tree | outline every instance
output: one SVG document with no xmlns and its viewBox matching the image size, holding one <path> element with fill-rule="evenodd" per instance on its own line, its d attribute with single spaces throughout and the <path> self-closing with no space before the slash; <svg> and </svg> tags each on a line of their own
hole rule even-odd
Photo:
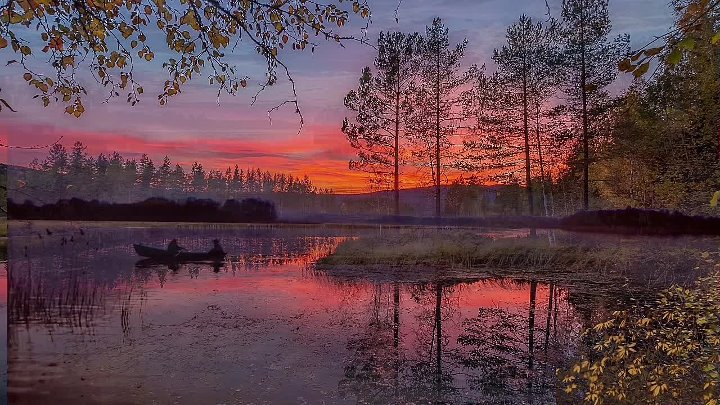
<svg viewBox="0 0 720 405">
<path fill-rule="evenodd" d="M 563 45 L 563 60 L 566 86 L 565 91 L 572 105 L 571 112 L 578 115 L 577 130 L 582 151 L 583 185 L 583 209 L 589 209 L 590 181 L 590 144 L 593 136 L 592 119 L 596 117 L 598 108 L 607 96 L 603 90 L 614 81 L 617 75 L 617 64 L 623 55 L 628 53 L 628 36 L 619 36 L 612 43 L 608 39 L 611 29 L 611 23 L 608 10 L 608 0 L 562 0 L 562 21 L 560 25 L 560 35 Z"/>
<path fill-rule="evenodd" d="M 707 20 L 720 12 L 720 2 L 712 0 L 673 0 L 671 4 L 675 11 L 677 18 L 675 28 L 661 35 L 656 35 L 654 39 L 643 47 L 639 49 L 619 63 L 619 69 L 624 72 L 631 73 L 637 78 L 644 76 L 650 71 L 651 62 L 659 57 L 667 66 L 676 66 L 682 61 L 683 56 L 694 51 L 697 45 L 708 45 L 717 46 L 720 42 L 720 29 L 714 26 L 707 26 Z"/>
<path fill-rule="evenodd" d="M 183 168 L 178 164 L 176 164 L 171 176 L 171 186 L 174 191 L 181 194 L 185 192 L 187 188 L 186 187 L 186 183 L 187 179 Z"/>
<path fill-rule="evenodd" d="M 73 145 L 73 147 L 69 157 L 69 161 L 68 174 L 72 176 L 78 176 L 82 175 L 85 169 L 88 160 L 88 156 L 86 152 L 87 148 L 84 146 L 82 142 L 78 141 Z"/>
<path fill-rule="evenodd" d="M 122 187 L 120 190 L 126 191 L 126 201 L 131 202 L 136 195 L 135 188 L 138 183 L 138 167 L 137 163 L 135 159 L 126 159 L 123 168 L 123 176 Z"/>
<path fill-rule="evenodd" d="M 540 22 L 536 22 L 526 15 L 522 15 L 519 20 L 508 28 L 506 36 L 507 44 L 500 48 L 494 50 L 493 59 L 497 64 L 500 83 L 504 91 L 512 92 L 513 96 L 506 99 L 520 103 L 514 107 L 521 111 L 519 115 L 522 121 L 519 125 L 522 129 L 524 143 L 522 147 L 525 164 L 525 184 L 527 195 L 528 207 L 530 215 L 534 215 L 534 207 L 532 186 L 530 124 L 531 116 L 534 110 L 540 110 L 540 105 L 548 96 L 548 89 L 554 87 L 553 72 L 556 54 L 552 37 L 554 28 L 546 29 Z M 540 143 L 539 125 L 538 123 L 537 140 Z M 538 158 L 541 159 L 541 151 Z"/>
<path fill-rule="evenodd" d="M 461 121 L 466 118 L 467 112 L 463 109 L 465 93 L 462 89 L 477 76 L 477 67 L 473 65 L 467 70 L 462 69 L 461 64 L 467 45 L 467 39 L 451 48 L 447 29 L 439 18 L 435 18 L 431 26 L 426 27 L 426 36 L 422 37 L 418 71 L 419 77 L 418 84 L 413 89 L 412 102 L 415 106 L 409 126 L 425 145 L 424 150 L 419 154 L 428 153 L 435 190 L 436 217 L 441 217 L 442 161 L 449 149 L 449 138 L 456 133 Z"/>
<path fill-rule="evenodd" d="M 378 55 L 375 60 L 374 65 L 376 72 L 375 77 L 370 67 L 364 68 L 359 83 L 358 89 L 350 91 L 344 100 L 345 106 L 356 114 L 353 120 L 345 118 L 342 128 L 352 147 L 357 150 L 358 159 L 350 162 L 350 169 L 364 170 L 381 177 L 391 175 L 393 180 L 394 200 L 394 215 L 400 215 L 399 190 L 400 184 L 401 138 L 407 138 L 405 126 L 408 111 L 407 98 L 413 77 L 413 69 L 419 49 L 419 35 L 397 32 L 387 33 L 381 32 L 378 41 Z M 392 169 L 391 173 L 387 172 L 388 168 Z"/>
<path fill-rule="evenodd" d="M 17 62 L 25 68 L 23 78 L 38 91 L 39 98 L 45 106 L 57 100 L 66 104 L 65 112 L 78 117 L 86 110 L 81 99 L 87 90 L 75 74 L 83 67 L 92 71 L 93 77 L 108 90 L 108 97 L 120 96 L 120 91 L 127 95 L 127 101 L 135 105 L 144 89 L 136 82 L 133 68 L 136 60 L 153 61 L 156 52 L 170 54 L 163 66 L 169 76 L 158 98 L 162 105 L 171 97 L 180 93 L 182 85 L 209 66 L 210 83 L 218 85 L 218 90 L 233 94 L 247 85 L 248 78 L 229 62 L 227 53 L 233 52 L 230 45 L 245 41 L 267 62 L 266 74 L 261 90 L 278 82 L 278 67 L 293 81 L 286 66 L 279 58 L 281 51 L 315 49 L 314 36 L 337 42 L 350 39 L 336 31 L 350 21 L 351 16 L 369 22 L 370 10 L 363 0 L 321 2 L 197 0 L 170 4 L 163 0 L 136 1 L 132 0 L 78 2 L 69 0 L 47 1 L 11 1 L 0 4 L 0 48 L 12 49 Z M 43 71 L 29 59 L 40 51 L 48 55 L 50 71 Z M 157 29 L 162 33 L 167 51 L 156 48 L 157 42 L 149 40 L 150 31 Z M 297 99 L 280 104 L 293 103 L 297 109 Z M 0 104 L 10 107 L 0 99 Z"/>
<path fill-rule="evenodd" d="M 234 168 L 233 175 L 231 182 L 231 189 L 232 193 L 241 193 L 244 191 L 243 176 L 243 172 L 236 163 Z"/>
<path fill-rule="evenodd" d="M 138 169 L 139 184 L 143 191 L 147 191 L 154 186 L 155 174 L 155 167 L 153 162 L 147 154 L 143 154 L 139 162 Z"/>
<path fill-rule="evenodd" d="M 45 171 L 49 173 L 52 178 L 52 188 L 54 192 L 59 193 L 64 191 L 64 175 L 67 174 L 68 166 L 68 156 L 67 151 L 63 145 L 55 143 L 50 149 L 48 156 L 41 164 L 41 168 Z"/>
<path fill-rule="evenodd" d="M 192 191 L 196 193 L 201 193 L 206 191 L 207 187 L 207 180 L 205 175 L 205 171 L 200 163 L 194 162 L 191 168 L 190 178 Z"/>
<path fill-rule="evenodd" d="M 161 190 L 165 191 L 171 189 L 171 181 L 172 167 L 170 159 L 167 155 L 163 159 L 163 163 L 158 168 L 155 176 L 157 187 Z"/>
<path fill-rule="evenodd" d="M 636 75 L 637 79 L 629 91 L 618 100 L 617 107 L 611 112 L 608 132 L 611 136 L 597 151 L 602 158 L 594 163 L 593 169 L 599 180 L 596 189 L 605 202 L 612 206 L 630 206 L 646 208 L 669 208 L 695 213 L 709 213 L 708 203 L 714 191 L 720 189 L 720 170 L 716 162 L 720 159 L 720 147 L 718 135 L 720 108 L 717 98 L 720 93 L 720 68 L 717 63 L 720 49 L 711 42 L 720 21 L 720 11 L 709 7 L 703 9 L 688 20 L 687 12 L 688 1 L 675 1 L 677 19 L 674 34 L 668 39 L 668 47 L 658 50 L 657 57 L 666 61 L 656 67 L 652 76 L 644 76 L 643 69 Z M 684 41 L 692 47 L 679 53 L 673 45 Z M 621 64 L 640 62 L 644 56 L 637 53 Z"/>
<path fill-rule="evenodd" d="M 93 195 L 97 197 L 98 196 L 107 197 L 108 195 L 110 185 L 108 180 L 110 161 L 102 152 L 95 160 L 94 174 L 95 176 L 92 182 L 92 187 L 89 189 L 93 190 Z"/>
<path fill-rule="evenodd" d="M 206 180 L 207 186 L 207 191 L 216 195 L 221 195 L 225 193 L 226 189 L 226 184 L 223 178 L 221 171 L 214 169 L 208 172 Z"/>
</svg>

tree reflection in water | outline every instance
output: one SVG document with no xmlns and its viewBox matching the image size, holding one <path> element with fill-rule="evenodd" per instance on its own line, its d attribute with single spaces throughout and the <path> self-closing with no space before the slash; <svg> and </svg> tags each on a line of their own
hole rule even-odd
<svg viewBox="0 0 720 405">
<path fill-rule="evenodd" d="M 358 404 L 551 404 L 555 402 L 555 369 L 566 362 L 566 350 L 573 346 L 570 342 L 577 338 L 579 328 L 570 307 L 559 309 L 560 290 L 553 285 L 542 287 L 548 298 L 539 303 L 538 282 L 513 283 L 513 288 L 522 287 L 528 293 L 526 305 L 520 308 L 484 307 L 478 309 L 475 316 L 466 317 L 456 301 L 459 291 L 466 286 L 461 283 L 443 281 L 430 284 L 402 285 L 397 283 L 375 286 L 368 321 L 363 330 L 348 343 L 350 357 L 345 366 L 345 377 L 339 385 L 346 398 L 355 398 Z M 414 317 L 407 316 L 415 311 Z"/>
</svg>

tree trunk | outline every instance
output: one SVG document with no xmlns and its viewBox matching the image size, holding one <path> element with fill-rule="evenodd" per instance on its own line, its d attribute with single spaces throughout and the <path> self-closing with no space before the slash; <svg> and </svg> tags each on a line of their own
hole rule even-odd
<svg viewBox="0 0 720 405">
<path fill-rule="evenodd" d="M 527 194 L 528 210 L 530 216 L 534 216 L 534 209 L 532 188 L 531 179 L 531 165 L 530 152 L 529 129 L 529 113 L 527 81 L 527 69 L 525 60 L 523 58 L 523 116 L 525 156 L 526 191 Z"/>
<path fill-rule="evenodd" d="M 394 215 L 400 215 L 399 190 L 399 150 L 400 104 L 400 78 L 397 77 L 396 97 L 395 114 L 395 123 L 394 146 Z"/>
<path fill-rule="evenodd" d="M 583 132 L 582 136 L 583 142 L 583 210 L 589 210 L 589 138 L 588 105 L 586 59 L 585 28 L 585 9 L 582 10 L 580 41 L 581 43 L 581 84 L 582 106 L 582 118 Z"/>
<path fill-rule="evenodd" d="M 545 175 L 541 141 L 540 116 L 540 106 L 539 102 L 536 102 L 536 134 L 538 151 L 539 163 L 541 175 L 541 186 L 543 202 L 544 209 L 546 217 L 549 216 L 545 182 L 546 178 Z"/>
<path fill-rule="evenodd" d="M 436 117 L 436 133 L 435 157 L 436 171 L 435 175 L 436 191 L 436 199 L 435 203 L 436 207 L 436 216 L 437 218 L 441 217 L 441 175 L 440 171 L 441 167 L 440 156 L 440 140 L 441 136 L 440 113 L 440 55 L 440 43 L 439 40 L 437 44 L 436 65 L 435 99 Z"/>
</svg>

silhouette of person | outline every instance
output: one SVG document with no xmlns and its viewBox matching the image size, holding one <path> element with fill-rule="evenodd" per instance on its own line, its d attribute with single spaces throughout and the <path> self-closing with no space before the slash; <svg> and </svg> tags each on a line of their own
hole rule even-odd
<svg viewBox="0 0 720 405">
<path fill-rule="evenodd" d="M 170 243 L 168 245 L 167 250 L 169 253 L 174 255 L 178 253 L 182 250 L 185 250 L 185 248 L 180 247 L 176 239 L 172 239 Z"/>
<path fill-rule="evenodd" d="M 220 244 L 218 239 L 214 239 L 213 242 L 213 247 L 208 253 L 211 255 L 223 256 L 227 253 L 225 252 Z"/>
</svg>

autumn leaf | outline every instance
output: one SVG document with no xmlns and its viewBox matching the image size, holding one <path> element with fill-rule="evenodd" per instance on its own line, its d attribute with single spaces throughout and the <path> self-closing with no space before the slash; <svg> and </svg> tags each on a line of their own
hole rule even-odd
<svg viewBox="0 0 720 405">
<path fill-rule="evenodd" d="M 684 50 L 692 51 L 694 49 L 695 45 L 695 39 L 689 37 L 684 39 L 677 44 L 677 48 Z"/>
<path fill-rule="evenodd" d="M 714 208 L 715 207 L 717 207 L 720 199 L 720 191 L 716 191 L 713 196 L 710 202 L 710 206 Z"/>
<path fill-rule="evenodd" d="M 681 50 L 677 48 L 675 48 L 670 54 L 667 58 L 667 63 L 671 65 L 677 65 L 681 62 L 683 54 Z"/>
<path fill-rule="evenodd" d="M 620 62 L 619 62 L 618 66 L 621 71 L 626 72 L 630 71 L 632 68 L 632 63 L 629 59 L 625 59 Z"/>
<path fill-rule="evenodd" d="M 633 73 L 633 74 L 635 78 L 639 78 L 649 71 L 650 63 L 651 62 L 645 62 L 636 69 Z"/>
</svg>

